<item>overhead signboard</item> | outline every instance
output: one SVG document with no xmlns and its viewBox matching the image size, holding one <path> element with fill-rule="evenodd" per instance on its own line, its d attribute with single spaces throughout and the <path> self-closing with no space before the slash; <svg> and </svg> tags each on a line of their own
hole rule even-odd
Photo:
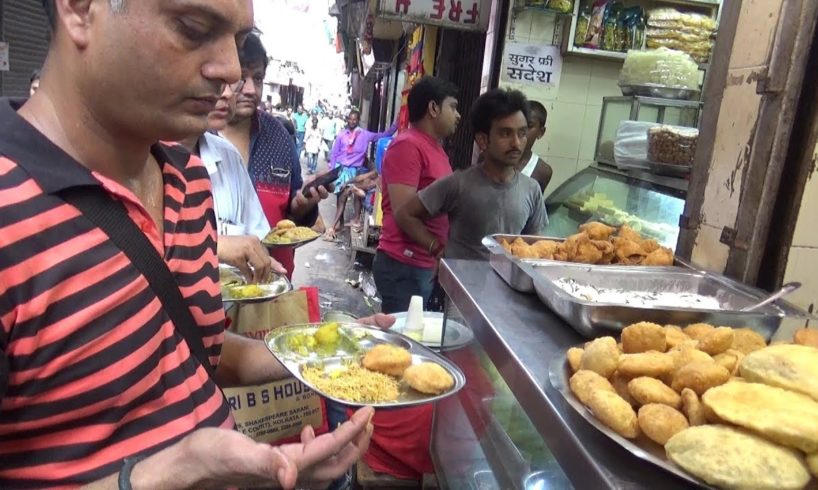
<svg viewBox="0 0 818 490">
<path fill-rule="evenodd" d="M 426 24 L 440 26 L 453 29 L 477 31 L 486 31 L 489 23 L 491 0 L 378 0 L 378 17 L 420 24 Z"/>
</svg>

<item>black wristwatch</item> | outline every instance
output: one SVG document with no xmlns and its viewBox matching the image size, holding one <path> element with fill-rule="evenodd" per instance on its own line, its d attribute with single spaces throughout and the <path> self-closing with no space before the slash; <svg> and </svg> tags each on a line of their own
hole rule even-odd
<svg viewBox="0 0 818 490">
<path fill-rule="evenodd" d="M 130 480 L 132 471 L 135 465 L 143 459 L 145 458 L 141 456 L 137 456 L 123 459 L 123 463 L 118 476 L 118 486 L 119 490 L 132 490 L 131 482 Z"/>
</svg>

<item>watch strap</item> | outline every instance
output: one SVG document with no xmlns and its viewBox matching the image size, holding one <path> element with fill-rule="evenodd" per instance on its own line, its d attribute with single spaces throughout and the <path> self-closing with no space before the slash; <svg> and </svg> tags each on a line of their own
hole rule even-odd
<svg viewBox="0 0 818 490">
<path fill-rule="evenodd" d="M 129 457 L 124 459 L 118 477 L 118 486 L 119 490 L 132 490 L 131 481 L 131 474 L 135 465 L 145 457 L 139 456 L 136 457 Z"/>
</svg>

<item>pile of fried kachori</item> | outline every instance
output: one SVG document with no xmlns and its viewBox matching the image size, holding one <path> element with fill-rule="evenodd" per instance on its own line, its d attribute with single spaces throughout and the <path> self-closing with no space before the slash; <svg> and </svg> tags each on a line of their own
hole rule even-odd
<svg viewBox="0 0 818 490">
<path fill-rule="evenodd" d="M 709 484 L 722 488 L 803 489 L 814 475 L 818 478 L 818 349 L 814 330 L 803 329 L 796 332 L 794 344 L 779 343 L 768 346 L 764 338 L 749 328 L 718 327 L 703 323 L 679 326 L 640 322 L 624 328 L 619 342 L 612 337 L 602 337 L 568 350 L 567 357 L 572 373 L 569 389 L 602 423 L 621 436 L 641 444 L 650 444 L 649 440 L 664 446 L 668 458 L 684 470 Z"/>
<path fill-rule="evenodd" d="M 673 249 L 661 246 L 655 239 L 646 239 L 628 225 L 624 225 L 618 229 L 598 222 L 590 222 L 579 226 L 579 233 L 570 236 L 563 241 L 547 240 L 539 240 L 530 245 L 520 237 L 510 243 L 502 239 L 500 245 L 509 253 L 519 258 L 530 259 L 543 259 L 600 265 L 616 264 L 621 265 L 672 266 L 674 262 Z"/>
</svg>

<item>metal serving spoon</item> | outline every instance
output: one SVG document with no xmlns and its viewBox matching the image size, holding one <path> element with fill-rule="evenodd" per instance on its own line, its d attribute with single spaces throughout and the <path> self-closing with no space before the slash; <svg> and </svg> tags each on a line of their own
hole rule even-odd
<svg viewBox="0 0 818 490">
<path fill-rule="evenodd" d="M 802 287 L 800 282 L 791 282 L 786 284 L 785 284 L 778 290 L 757 303 L 743 308 L 739 311 L 752 311 L 769 304 L 790 293 Z"/>
</svg>

